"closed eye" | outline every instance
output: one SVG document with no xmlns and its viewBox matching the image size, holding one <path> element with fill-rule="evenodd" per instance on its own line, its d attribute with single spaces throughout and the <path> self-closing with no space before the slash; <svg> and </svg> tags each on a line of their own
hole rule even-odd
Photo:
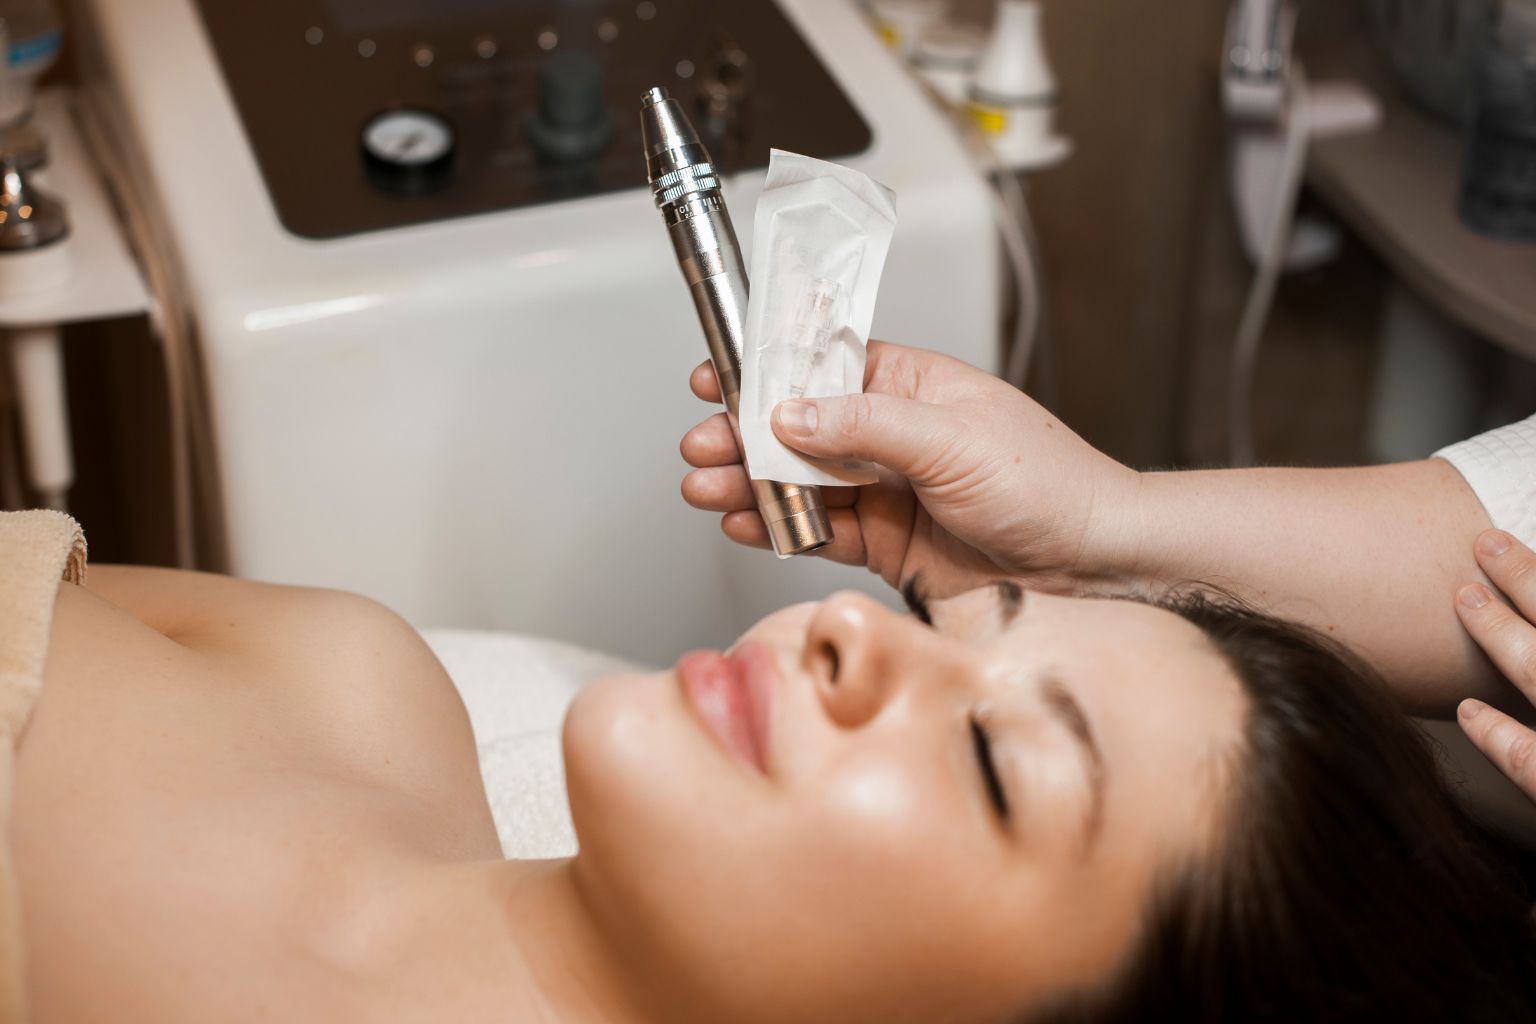
<svg viewBox="0 0 1536 1024">
<path fill-rule="evenodd" d="M 929 626 L 933 624 L 931 614 L 926 597 L 920 590 L 921 573 L 917 573 L 907 579 L 901 588 L 901 594 L 910 612 L 922 623 Z"/>
<path fill-rule="evenodd" d="M 970 719 L 970 727 L 973 743 L 982 777 L 990 800 L 999 816 L 1006 822 L 1010 817 L 1010 807 L 993 758 L 991 738 L 984 724 L 977 716 L 973 715 Z"/>
</svg>

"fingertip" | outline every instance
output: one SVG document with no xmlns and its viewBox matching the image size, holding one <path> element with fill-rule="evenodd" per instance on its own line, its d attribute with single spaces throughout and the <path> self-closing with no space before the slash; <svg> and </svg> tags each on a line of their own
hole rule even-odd
<svg viewBox="0 0 1536 1024">
<path fill-rule="evenodd" d="M 782 440 L 789 442 L 797 441 L 802 442 L 814 436 L 816 431 L 819 417 L 816 402 L 804 400 L 780 402 L 773 410 L 771 416 L 771 425 L 776 435 Z"/>
<path fill-rule="evenodd" d="M 1456 597 L 1458 608 L 1466 612 L 1477 612 L 1486 607 L 1492 600 L 1492 594 L 1485 585 L 1474 583 L 1462 587 L 1458 591 Z"/>
<path fill-rule="evenodd" d="M 679 449 L 685 462 L 696 469 L 740 466 L 742 459 L 726 413 L 716 413 L 708 419 L 692 428 L 683 438 Z"/>
<path fill-rule="evenodd" d="M 699 426 L 688 431 L 681 439 L 678 446 L 678 450 L 681 457 L 686 464 L 696 469 L 704 467 L 699 457 L 700 444 L 698 438 Z"/>
<path fill-rule="evenodd" d="M 868 560 L 860 524 L 856 514 L 851 508 L 828 506 L 828 512 L 833 534 L 833 542 L 813 552 L 817 556 L 834 563 L 852 566 L 864 566 Z"/>
<path fill-rule="evenodd" d="M 1496 558 L 1506 553 L 1512 545 L 1514 539 L 1507 532 L 1497 529 L 1489 529 L 1479 535 L 1475 543 L 1478 554 L 1485 558 Z"/>
<path fill-rule="evenodd" d="M 690 388 L 698 398 L 706 402 L 717 403 L 721 402 L 721 393 L 718 380 L 711 363 L 707 360 L 694 369 L 690 377 Z"/>
<path fill-rule="evenodd" d="M 1460 702 L 1457 708 L 1456 724 L 1471 743 L 1491 761 L 1499 765 L 1503 753 L 1497 741 L 1501 730 L 1506 728 L 1506 717 L 1481 700 L 1469 698 Z"/>
<path fill-rule="evenodd" d="M 737 511 L 725 514 L 721 520 L 721 530 L 731 541 L 744 546 L 765 550 L 771 550 L 771 544 L 766 527 L 757 511 Z"/>
<path fill-rule="evenodd" d="M 709 481 L 703 471 L 696 470 L 685 475 L 680 486 L 680 494 L 687 505 L 699 511 L 719 511 L 712 506 L 717 503 L 711 500 Z"/>
</svg>

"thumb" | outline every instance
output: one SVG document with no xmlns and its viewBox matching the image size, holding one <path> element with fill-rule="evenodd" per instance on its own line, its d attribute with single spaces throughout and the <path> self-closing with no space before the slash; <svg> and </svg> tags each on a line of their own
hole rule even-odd
<svg viewBox="0 0 1536 1024">
<path fill-rule="evenodd" d="M 868 393 L 844 396 L 781 402 L 773 412 L 772 425 L 777 438 L 792 448 L 814 457 L 843 459 L 850 458 L 873 462 L 917 480 L 925 469 L 940 461 L 938 457 L 957 440 L 957 431 L 946 408 L 886 394 Z"/>
</svg>

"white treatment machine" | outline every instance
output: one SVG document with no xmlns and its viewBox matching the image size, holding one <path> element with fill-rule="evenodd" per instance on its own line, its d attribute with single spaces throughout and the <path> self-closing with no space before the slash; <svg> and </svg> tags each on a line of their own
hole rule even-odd
<svg viewBox="0 0 1536 1024">
<path fill-rule="evenodd" d="M 709 410 L 687 392 L 687 373 L 707 355 L 693 306 L 648 190 L 639 133 L 639 96 L 655 84 L 690 102 L 731 178 L 725 190 L 745 245 L 770 146 L 851 163 L 899 193 L 900 222 L 874 328 L 877 337 L 932 347 L 997 370 L 1000 274 L 986 187 L 953 130 L 847 3 L 804 0 L 77 0 L 86 100 L 117 141 L 108 176 L 151 211 L 149 229 L 172 257 L 199 354 L 232 572 L 249 578 L 350 589 L 383 601 L 420 626 L 486 627 L 549 636 L 660 664 L 693 646 L 724 646 L 761 613 L 843 587 L 883 587 L 864 571 L 732 548 L 711 516 L 683 504 L 678 439 Z"/>
</svg>

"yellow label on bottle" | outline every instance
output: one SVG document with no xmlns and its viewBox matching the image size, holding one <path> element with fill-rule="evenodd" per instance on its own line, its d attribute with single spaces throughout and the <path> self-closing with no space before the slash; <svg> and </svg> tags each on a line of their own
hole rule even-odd
<svg viewBox="0 0 1536 1024">
<path fill-rule="evenodd" d="M 889 22 L 881 22 L 878 27 L 878 34 L 888 48 L 895 50 L 900 50 L 901 44 L 901 35 L 895 25 Z"/>
<path fill-rule="evenodd" d="M 1000 135 L 1006 130 L 1008 121 L 1007 114 L 1005 110 L 971 101 L 967 105 L 967 113 L 971 120 L 984 132 L 991 135 Z"/>
</svg>

